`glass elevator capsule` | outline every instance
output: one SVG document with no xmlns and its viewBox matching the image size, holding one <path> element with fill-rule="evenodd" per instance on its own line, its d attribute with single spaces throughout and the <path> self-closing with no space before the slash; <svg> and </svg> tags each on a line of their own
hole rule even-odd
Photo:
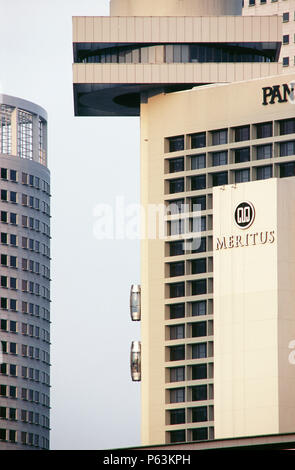
<svg viewBox="0 0 295 470">
<path fill-rule="evenodd" d="M 131 286 L 130 297 L 130 309 L 131 319 L 134 321 L 140 321 L 141 319 L 141 289 L 140 285 L 133 285 Z"/>
<path fill-rule="evenodd" d="M 132 381 L 141 381 L 141 342 L 137 341 L 133 341 L 131 345 L 131 354 L 130 361 L 131 373 Z"/>
</svg>

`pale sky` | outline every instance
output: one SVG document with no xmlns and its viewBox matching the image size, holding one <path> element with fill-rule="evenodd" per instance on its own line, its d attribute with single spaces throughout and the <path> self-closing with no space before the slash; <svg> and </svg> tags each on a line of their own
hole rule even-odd
<svg viewBox="0 0 295 470">
<path fill-rule="evenodd" d="M 140 385 L 130 380 L 129 358 L 131 341 L 140 339 L 140 325 L 131 322 L 129 312 L 129 291 L 131 283 L 140 283 L 140 257 L 138 240 L 97 240 L 94 235 L 94 208 L 103 203 L 114 207 L 117 196 L 125 199 L 126 204 L 139 203 L 139 118 L 74 118 L 72 84 L 72 16 L 90 16 L 109 15 L 109 0 L 0 0 L 0 92 L 29 100 L 45 108 L 48 113 L 49 165 L 51 172 L 51 232 L 52 236 L 51 301 L 51 449 L 105 449 L 140 445 Z"/>
</svg>

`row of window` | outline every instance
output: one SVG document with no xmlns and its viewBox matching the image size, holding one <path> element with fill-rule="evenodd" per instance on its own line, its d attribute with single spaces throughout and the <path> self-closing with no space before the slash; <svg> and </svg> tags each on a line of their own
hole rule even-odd
<svg viewBox="0 0 295 470">
<path fill-rule="evenodd" d="M 209 199 L 210 195 L 203 195 L 201 196 L 196 196 L 188 198 L 186 203 L 184 198 L 166 201 L 166 215 L 171 215 L 180 214 L 186 212 L 196 212 L 203 211 L 208 209 L 212 209 L 212 199 Z M 208 197 L 208 201 L 207 202 L 207 197 Z"/>
<path fill-rule="evenodd" d="M 190 308 L 188 312 L 188 316 L 203 316 L 207 315 L 207 311 L 208 309 L 206 300 L 201 300 L 203 301 L 198 301 L 189 303 Z M 177 303 L 169 305 L 168 304 L 169 312 L 169 319 L 173 319 L 184 318 L 185 316 L 185 303 Z"/>
<path fill-rule="evenodd" d="M 193 323 L 187 323 L 187 336 L 185 330 L 185 324 L 181 324 L 169 326 L 169 340 L 183 339 L 186 337 L 192 338 L 193 337 L 203 337 L 213 333 L 212 328 L 212 321 L 210 324 L 210 331 L 209 326 L 207 321 L 201 321 Z"/>
<path fill-rule="evenodd" d="M 21 312 L 24 314 L 28 314 L 33 315 L 37 317 L 40 317 L 40 306 L 37 304 L 29 303 L 25 301 L 21 301 Z M 42 308 L 42 316 L 43 320 L 48 321 L 50 321 L 50 312 L 47 308 L 43 307 Z"/>
<path fill-rule="evenodd" d="M 213 419 L 212 407 L 204 406 L 199 406 L 199 407 L 175 409 L 169 411 L 169 425 L 183 424 L 187 422 L 191 422 L 193 423 L 200 422 L 204 422 Z M 189 418 L 185 416 L 188 414 L 190 415 L 190 419 L 186 419 Z M 210 419 L 209 416 L 209 408 L 211 412 Z"/>
<path fill-rule="evenodd" d="M 265 122 L 252 125 L 253 131 L 253 136 L 251 136 L 251 125 L 238 126 L 230 129 L 226 128 L 205 132 L 205 131 L 192 134 L 189 135 L 189 144 L 188 148 L 193 149 L 203 148 L 209 146 L 222 145 L 227 144 L 230 142 L 237 143 L 235 142 L 247 141 L 251 139 L 258 139 L 272 137 L 274 134 L 274 127 L 273 122 Z M 275 133 L 280 136 L 295 133 L 295 118 L 291 118 L 278 121 L 278 132 Z M 182 151 L 185 150 L 185 136 L 183 135 L 166 138 L 168 145 L 168 152 Z"/>
<path fill-rule="evenodd" d="M 49 225 L 37 219 L 23 215 L 19 215 L 19 214 L 6 211 L 0 211 L 0 219 L 1 223 L 7 223 L 14 225 L 18 225 L 20 221 L 22 228 L 28 228 L 35 231 L 40 232 L 50 238 L 50 229 Z"/>
<path fill-rule="evenodd" d="M 181 282 L 173 283 L 169 284 L 169 297 L 171 298 L 182 297 L 192 295 L 192 296 L 197 295 L 205 295 L 207 292 L 207 279 L 199 279 L 197 280 L 188 281 L 187 283 L 187 287 L 185 282 Z"/>
<path fill-rule="evenodd" d="M 49 417 L 45 415 L 40 415 L 39 413 L 24 409 L 10 408 L 0 406 L 0 419 L 3 420 L 20 421 L 39 426 L 49 429 L 50 427 L 49 421 Z"/>
<path fill-rule="evenodd" d="M 23 271 L 29 271 L 35 274 L 40 274 L 40 264 L 39 262 L 29 259 L 25 258 L 21 258 L 21 267 Z M 18 257 L 10 255 L 5 254 L 1 254 L 0 257 L 0 262 L 2 267 L 7 267 L 18 268 Z M 41 265 L 42 267 L 42 271 L 42 275 L 46 277 L 49 273 L 49 268 L 46 268 L 48 269 L 43 268 L 46 265 Z M 45 253 L 41 253 L 43 254 L 47 257 Z M 44 249 L 45 252 L 48 250 Z M 43 249 L 43 245 L 42 243 L 42 247 Z M 44 247 L 46 246 L 45 244 Z"/>
<path fill-rule="evenodd" d="M 50 403 L 49 396 L 36 390 L 24 388 L 21 388 L 20 394 L 20 398 L 23 400 L 33 402 L 37 404 L 39 404 L 49 408 L 50 407 Z M 17 398 L 17 391 L 16 387 L 12 387 L 7 385 L 0 385 L 0 396 L 4 397 Z M 9 394 L 12 393 L 13 395 Z"/>
<path fill-rule="evenodd" d="M 186 274 L 197 274 L 206 273 L 207 271 L 207 262 L 208 262 L 207 258 L 196 258 L 198 259 L 193 259 L 188 261 L 187 266 L 187 271 L 185 268 L 185 261 L 174 262 L 168 264 L 169 270 L 169 277 L 175 277 L 182 276 Z"/>
<path fill-rule="evenodd" d="M 207 440 L 209 439 L 209 429 L 205 427 L 201 427 L 199 428 L 187 430 L 189 436 L 186 440 L 186 430 L 182 430 L 170 431 L 168 434 L 170 443 L 174 443 L 198 441 Z"/>
<path fill-rule="evenodd" d="M 207 248 L 210 249 L 209 244 L 209 238 L 211 241 L 211 237 L 208 237 L 208 243 L 206 237 L 200 237 L 190 240 L 179 240 L 175 241 L 167 242 L 168 250 L 168 256 L 176 256 L 183 255 L 189 253 L 201 253 L 206 252 Z M 210 245 L 213 243 L 210 241 Z"/>
<path fill-rule="evenodd" d="M 23 193 L 22 192 L 20 200 L 22 205 L 39 211 L 41 208 L 41 211 L 49 216 L 50 216 L 50 206 L 44 201 L 40 201 L 40 199 Z M 0 197 L 2 202 L 10 202 L 16 204 L 19 202 L 18 193 L 14 191 L 9 191 L 5 189 L 1 189 L 0 192 Z"/>
<path fill-rule="evenodd" d="M 170 404 L 177 403 L 181 403 L 195 401 L 203 401 L 214 398 L 211 390 L 211 397 L 210 394 L 209 387 L 213 390 L 213 386 L 211 383 L 210 385 L 206 384 L 196 385 L 187 388 L 187 390 L 183 387 L 169 389 L 169 395 L 168 399 Z"/>
<path fill-rule="evenodd" d="M 37 434 L 24 432 L 19 432 L 15 430 L 0 428 L 0 441 L 3 441 L 15 444 L 19 443 L 23 445 L 27 445 L 39 448 L 40 447 L 45 450 L 49 450 L 49 440 L 42 436 L 42 437 Z M 20 436 L 18 442 L 17 438 L 18 434 Z"/>
<path fill-rule="evenodd" d="M 48 450 L 49 448 L 49 440 L 44 437 L 42 437 L 37 434 L 25 432 L 19 432 L 15 430 L 7 429 L 0 428 L 0 441 L 10 442 L 15 444 L 19 443 L 23 445 L 28 445 Z M 19 434 L 19 438 L 17 437 Z"/>
<path fill-rule="evenodd" d="M 21 368 L 21 377 L 24 379 L 28 379 L 32 381 L 39 382 L 41 382 L 43 385 L 50 386 L 50 375 L 38 369 L 30 368 L 23 366 Z M 9 364 L 3 363 L 0 366 L 0 373 L 4 375 L 13 375 L 10 372 Z"/>
<path fill-rule="evenodd" d="M 35 325 L 26 323 L 20 323 L 16 321 L 4 319 L 0 319 L 0 327 L 1 331 L 16 333 L 20 332 L 24 335 L 40 339 L 40 338 L 44 341 L 50 343 L 50 335 L 49 331 L 45 329 Z M 19 329 L 19 325 L 22 327 Z"/>
<path fill-rule="evenodd" d="M 172 383 L 175 382 L 182 382 L 188 380 L 202 380 L 213 377 L 213 364 L 207 363 L 202 363 L 200 364 L 195 364 L 185 367 L 186 366 L 172 367 L 168 369 L 168 382 Z"/>
<path fill-rule="evenodd" d="M 22 280 L 22 291 L 28 293 L 32 295 L 40 296 L 40 294 L 43 299 L 50 301 L 50 291 L 47 287 L 41 286 L 37 283 L 31 282 L 33 281 Z M 13 299 L 5 297 L 0 297 L 0 307 L 2 310 L 6 310 L 11 309 L 9 310 L 17 311 L 18 309 L 18 301 L 15 299 Z"/>
<path fill-rule="evenodd" d="M 203 169 L 209 167 L 222 166 L 222 165 L 243 163 L 252 160 L 258 160 L 269 159 L 274 156 L 272 143 L 252 147 L 253 154 L 251 159 L 251 147 L 246 147 L 230 150 L 224 150 L 190 156 L 187 159 L 187 165 L 185 169 L 185 161 L 184 157 L 173 158 L 168 161 L 169 164 L 168 173 L 174 173 L 193 170 Z M 278 145 L 278 152 L 277 157 L 283 157 L 295 155 L 295 141 L 279 142 Z"/>
<path fill-rule="evenodd" d="M 50 195 L 50 187 L 49 183 L 44 180 L 39 178 L 39 177 L 29 174 L 25 172 L 22 172 L 21 175 L 20 182 L 25 185 L 27 185 L 36 189 L 41 190 L 48 195 Z M 16 170 L 4 168 L 0 168 L 0 179 L 13 182 L 18 182 L 18 173 Z"/>
<path fill-rule="evenodd" d="M 268 48 L 262 43 L 248 43 L 244 42 L 236 43 L 218 43 L 172 44 L 138 45 L 113 47 L 99 48 L 95 49 L 95 43 L 92 43 L 92 49 L 84 50 L 79 50 L 78 54 L 74 53 L 74 58 L 75 62 L 90 63 L 115 63 L 119 64 L 126 63 L 132 64 L 149 63 L 156 63 L 156 61 L 163 63 L 228 63 L 243 62 L 247 63 L 256 62 L 274 62 L 276 58 L 276 47 L 271 43 Z"/>
<path fill-rule="evenodd" d="M 19 344 L 14 342 L 0 341 L 1 349 L 4 354 L 11 354 L 16 355 L 20 352 L 23 357 L 28 357 L 32 359 L 40 360 L 40 349 L 36 347 L 24 344 Z M 43 362 L 50 364 L 50 355 L 47 351 L 41 350 L 41 357 Z M 13 374 L 17 376 L 17 373 Z"/>
<path fill-rule="evenodd" d="M 203 342 L 201 343 L 192 344 L 186 345 L 180 345 L 172 346 L 168 347 L 169 357 L 169 361 L 178 361 L 188 359 L 203 359 L 209 357 L 211 357 L 212 353 L 212 343 Z"/>
<path fill-rule="evenodd" d="M 229 184 L 229 175 L 228 171 L 220 171 L 222 172 L 211 173 L 188 177 L 187 179 L 188 187 L 185 189 L 185 179 L 183 178 L 174 179 L 169 181 L 169 194 L 181 193 L 187 191 L 197 191 L 212 187 Z M 256 166 L 252 167 L 255 174 L 255 180 L 261 180 L 273 177 L 273 165 L 264 165 L 262 166 Z M 278 169 L 278 176 L 281 178 L 295 175 L 295 162 L 290 162 L 277 165 Z M 233 182 L 238 183 L 250 181 L 250 167 L 232 171 L 235 177 Z"/>
</svg>

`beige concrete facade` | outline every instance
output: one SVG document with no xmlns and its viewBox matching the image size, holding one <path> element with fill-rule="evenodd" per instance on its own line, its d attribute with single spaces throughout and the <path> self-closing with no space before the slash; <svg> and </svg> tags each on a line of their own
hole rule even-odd
<svg viewBox="0 0 295 470">
<path fill-rule="evenodd" d="M 228 15 L 241 15 L 241 5 L 235 0 L 169 0 L 169 3 L 165 0 L 152 1 L 150 0 L 111 0 L 110 5 L 110 15 L 113 16 L 205 16 Z"/>
<path fill-rule="evenodd" d="M 278 1 L 267 0 L 263 2 L 256 0 L 255 4 L 251 4 L 249 0 L 244 0 L 243 15 L 246 16 L 252 16 L 276 15 L 282 20 L 282 46 L 280 56 L 280 62 L 282 65 L 282 69 L 283 73 L 287 73 L 294 72 L 295 68 L 295 0 L 276 0 Z"/>
<path fill-rule="evenodd" d="M 289 344 L 295 338 L 294 291 L 292 287 L 294 283 L 294 219 L 295 181 L 293 177 L 284 179 L 273 178 L 266 181 L 259 181 L 213 189 L 214 220 L 213 224 L 214 264 L 214 394 L 215 438 L 222 438 L 248 436 L 269 433 L 292 432 L 295 426 L 295 370 L 289 359 Z M 250 201 L 255 209 L 255 221 L 246 231 L 236 225 L 234 215 L 236 206 L 242 201 Z"/>
<path fill-rule="evenodd" d="M 141 259 L 141 342 L 142 444 L 150 446 L 228 437 L 290 432 L 295 430 L 293 400 L 293 365 L 285 361 L 293 332 L 292 303 L 287 302 L 292 293 L 293 258 L 288 251 L 290 239 L 286 233 L 286 211 L 292 208 L 295 168 L 294 74 L 284 75 L 278 59 L 282 34 L 282 22 L 279 16 L 236 16 L 239 2 L 218 1 L 161 0 L 157 2 L 111 0 L 111 17 L 78 17 L 73 19 L 74 64 L 73 69 L 75 111 L 77 115 L 121 116 L 141 114 L 141 201 L 147 218 L 142 226 Z M 216 204 L 213 195 L 222 188 L 227 195 L 234 186 L 249 199 L 253 196 L 265 223 L 276 231 L 277 238 L 266 246 L 262 243 L 249 257 L 242 256 L 247 276 L 236 278 L 234 256 L 228 255 L 225 270 L 216 261 L 214 238 L 216 224 L 227 221 L 226 207 L 222 207 L 223 219 L 216 219 Z M 152 222 L 148 215 L 157 210 L 159 234 L 151 238 Z M 206 49 L 214 50 L 214 59 L 197 55 Z M 247 370 L 241 381 L 238 368 L 242 361 Z M 229 284 L 231 289 L 227 301 L 222 294 Z M 251 275 L 256 261 L 259 260 L 256 276 Z M 284 207 L 284 200 L 290 192 L 290 204 Z M 273 201 L 272 212 L 265 209 L 269 201 Z M 233 314 L 238 303 L 237 323 Z M 229 341 L 224 346 L 223 331 Z M 163 214 L 172 202 L 174 208 Z M 226 55 L 233 48 L 235 57 Z M 253 316 L 259 310 L 259 322 Z M 235 300 L 243 298 L 242 306 Z M 231 390 L 224 387 L 230 381 Z"/>
<path fill-rule="evenodd" d="M 295 162 L 294 152 L 287 156 L 280 156 L 281 144 L 295 138 L 294 135 L 280 135 L 279 121 L 294 118 L 294 105 L 288 101 L 263 106 L 263 88 L 292 82 L 293 76 L 276 76 L 231 85 L 207 86 L 189 91 L 152 97 L 141 106 L 141 173 L 142 203 L 147 208 L 149 204 L 166 204 L 177 199 L 182 199 L 191 206 L 188 212 L 181 217 L 192 218 L 195 214 L 191 210 L 192 197 L 206 196 L 206 209 L 200 214 L 206 217 L 206 226 L 201 237 L 207 237 L 207 252 L 194 254 L 188 251 L 182 255 L 170 256 L 169 243 L 177 238 L 169 235 L 165 239 L 142 241 L 141 259 L 142 259 L 141 284 L 142 284 L 142 445 L 153 445 L 171 441 L 171 431 L 185 430 L 185 440 L 193 441 L 193 430 L 207 427 L 209 439 L 215 436 L 215 428 L 221 433 L 222 426 L 232 426 L 219 411 L 215 414 L 215 398 L 219 408 L 221 397 L 213 392 L 215 387 L 215 362 L 218 355 L 214 346 L 213 320 L 215 320 L 215 293 L 213 289 L 215 266 L 213 262 L 213 221 L 215 216 L 214 201 L 212 205 L 214 178 L 217 173 L 226 172 L 229 183 L 236 184 L 237 171 L 249 169 L 249 180 L 254 181 L 261 177 L 261 167 L 271 167 L 271 173 L 275 177 L 283 176 L 281 165 Z M 253 434 L 290 431 L 295 424 L 287 404 L 289 389 L 280 378 L 295 371 L 286 361 L 286 345 L 289 339 L 285 336 L 290 320 L 283 320 L 277 327 L 276 320 L 271 319 L 270 335 L 265 335 L 263 320 L 254 332 L 256 340 L 261 334 L 266 346 L 272 348 L 271 356 L 277 368 L 279 360 L 282 362 L 279 373 L 272 377 L 271 389 L 259 379 L 265 397 L 260 393 L 260 400 L 265 401 L 273 410 L 277 407 L 277 417 L 268 415 L 268 426 L 250 425 L 244 431 Z M 264 252 L 261 247 L 261 261 L 264 260 L 266 265 L 260 267 L 266 279 L 272 279 L 272 284 L 267 287 L 273 291 L 271 299 L 276 305 L 277 285 L 274 284 L 278 274 L 272 265 L 272 271 L 269 271 L 269 261 L 266 253 L 273 248 L 268 246 Z M 244 391 L 241 387 L 240 394 L 249 394 L 241 412 L 240 430 L 243 427 L 242 417 L 249 413 L 249 406 L 257 406 L 250 381 Z M 184 136 L 184 151 L 168 152 L 167 137 Z M 192 386 L 208 385 L 207 401 L 192 401 Z M 257 138 L 257 123 L 272 122 L 273 133 L 269 138 Z M 237 143 L 234 138 L 235 127 L 250 125 L 250 139 Z M 185 282 L 185 296 L 173 298 L 169 295 L 169 285 L 173 282 Z M 172 362 L 169 357 L 170 346 L 185 345 L 185 359 Z M 185 303 L 185 316 L 174 320 L 169 315 L 170 304 Z M 212 132 L 220 129 L 228 129 L 228 143 L 213 145 Z M 206 132 L 206 146 L 196 150 L 191 145 L 191 134 Z M 205 422 L 192 422 L 193 407 L 207 406 L 207 420 Z M 185 423 L 171 425 L 169 419 L 172 409 L 185 409 Z M 213 167 L 212 156 L 215 151 L 228 151 L 228 164 Z M 183 276 L 171 277 L 169 273 L 170 263 L 184 261 L 186 270 Z M 207 323 L 207 337 L 192 337 L 192 325 L 205 320 Z M 206 273 L 192 275 L 191 264 L 194 259 L 206 258 Z M 207 363 L 207 377 L 200 380 L 192 379 L 192 366 Z M 169 173 L 169 162 L 172 158 L 184 157 L 184 172 Z M 192 295 L 192 281 L 207 279 L 207 292 L 201 295 Z M 192 303 L 205 300 L 207 305 L 207 316 L 192 316 Z M 235 163 L 235 153 L 238 148 L 250 147 L 250 161 Z M 185 388 L 185 400 L 179 403 L 170 403 L 170 389 Z M 192 348 L 199 343 L 207 343 L 206 358 L 192 359 Z M 178 193 L 169 193 L 169 181 L 176 178 L 184 178 L 184 190 Z M 184 324 L 185 338 L 171 341 L 169 334 L 171 327 Z M 173 367 L 185 367 L 184 381 L 170 381 L 169 372 Z M 191 169 L 191 158 L 196 155 L 206 155 L 205 169 Z M 273 148 L 270 158 L 258 160 L 257 149 L 260 145 L 270 145 Z M 206 184 L 202 190 L 192 190 L 192 177 L 206 175 Z M 278 181 L 286 193 L 294 179 Z M 258 303 L 266 317 L 274 312 L 274 306 L 270 312 L 263 307 L 263 296 Z M 292 270 L 291 262 L 285 251 L 285 268 Z M 263 188 L 263 195 L 271 189 L 264 189 L 264 181 L 254 183 Z M 268 221 L 269 230 L 274 225 L 275 230 L 277 226 L 275 219 Z M 277 178 L 266 183 L 266 188 L 277 184 Z M 192 232 L 181 235 L 181 239 L 192 239 Z M 243 183 L 241 186 L 251 192 L 251 184 Z M 255 356 L 249 357 L 249 364 L 255 362 Z M 281 344 L 282 354 L 278 353 L 278 344 Z M 285 416 L 280 404 L 285 403 Z M 166 216 L 167 224 L 174 216 Z M 239 339 L 232 338 L 233 346 Z M 279 245 L 284 247 L 285 237 Z"/>
</svg>

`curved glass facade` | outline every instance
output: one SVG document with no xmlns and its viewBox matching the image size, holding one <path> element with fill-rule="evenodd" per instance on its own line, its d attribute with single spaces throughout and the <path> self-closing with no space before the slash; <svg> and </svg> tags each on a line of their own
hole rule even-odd
<svg viewBox="0 0 295 470">
<path fill-rule="evenodd" d="M 89 49 L 89 44 L 77 43 L 74 46 L 74 61 L 78 63 L 150 63 L 156 62 L 159 63 L 192 63 L 253 62 L 275 62 L 277 59 L 277 43 L 255 42 L 257 43 L 211 43 L 189 44 L 155 44 L 151 45 L 139 44 L 133 45 L 115 44 L 117 45 L 92 43 Z"/>
</svg>

